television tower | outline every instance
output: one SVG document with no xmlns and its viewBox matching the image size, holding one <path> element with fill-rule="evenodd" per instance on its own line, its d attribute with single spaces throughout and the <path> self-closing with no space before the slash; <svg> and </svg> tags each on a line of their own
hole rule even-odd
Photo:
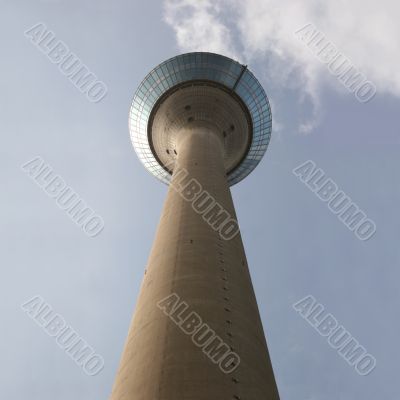
<svg viewBox="0 0 400 400">
<path fill-rule="evenodd" d="M 130 111 L 129 124 L 131 137 L 136 153 L 146 168 L 156 177 L 170 185 L 145 273 L 135 311 L 110 399 L 121 400 L 279 400 L 276 384 L 229 187 L 245 178 L 258 164 L 267 148 L 271 132 L 271 113 L 268 99 L 261 85 L 247 67 L 229 58 L 212 53 L 196 52 L 173 57 L 154 68 L 141 83 L 135 94 Z"/>
</svg>

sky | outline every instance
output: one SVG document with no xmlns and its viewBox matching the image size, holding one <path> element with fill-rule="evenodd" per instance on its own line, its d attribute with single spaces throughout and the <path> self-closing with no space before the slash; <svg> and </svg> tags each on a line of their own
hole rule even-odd
<svg viewBox="0 0 400 400">
<path fill-rule="evenodd" d="M 0 0 L 0 40 L 2 49 L 0 83 L 1 170 L 2 196 L 0 241 L 2 278 L 0 282 L 2 326 L 0 345 L 0 398 L 15 400 L 97 400 L 109 397 L 167 188 L 142 167 L 131 145 L 128 128 L 128 113 L 133 94 L 143 78 L 155 66 L 169 57 L 188 51 L 211 51 L 221 53 L 248 65 L 267 92 L 272 107 L 273 127 L 271 142 L 263 160 L 250 176 L 231 188 L 281 400 L 398 400 L 399 321 L 397 317 L 399 302 L 399 172 L 400 41 L 400 4 L 394 0 L 340 1 L 216 0 L 114 1 Z M 376 360 L 376 368 L 362 377 L 292 305 L 307 296 L 313 296 Z M 376 232 L 367 240 L 360 240 L 292 170 L 309 160 L 326 174 L 376 226 Z M 37 295 L 104 359 L 104 366 L 97 375 L 89 376 L 21 306 Z M 104 221 L 104 228 L 93 237 L 82 229 L 22 166 L 39 157 Z M 38 24 L 54 34 L 106 87 L 106 94 L 99 101 L 78 89 L 26 32 Z M 362 74 L 376 89 L 375 97 L 363 103 L 329 69 L 326 61 L 296 33 L 309 24 Z"/>
</svg>

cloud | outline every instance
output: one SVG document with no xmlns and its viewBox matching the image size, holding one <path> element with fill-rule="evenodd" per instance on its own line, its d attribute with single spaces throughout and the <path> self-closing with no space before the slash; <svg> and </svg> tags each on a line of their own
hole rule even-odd
<svg viewBox="0 0 400 400">
<path fill-rule="evenodd" d="M 385 0 L 380 3 L 370 0 L 305 0 L 296 2 L 291 0 L 164 0 L 165 20 L 175 31 L 178 46 L 181 51 L 211 51 L 224 54 L 251 65 L 261 62 L 264 66 L 265 79 L 273 85 L 296 91 L 299 104 L 307 102 L 312 106 L 309 119 L 299 123 L 300 131 L 307 132 L 313 129 L 318 120 L 321 92 L 324 87 L 328 86 L 345 94 L 349 93 L 310 50 L 294 33 L 307 24 L 312 23 L 362 73 L 377 87 L 377 93 L 400 96 L 400 70 L 398 66 L 400 59 L 400 25 L 396 22 L 400 14 L 400 3 L 394 0 Z"/>
<path fill-rule="evenodd" d="M 222 21 L 222 12 L 221 5 L 218 1 L 202 0 L 167 0 L 165 3 L 165 21 L 174 29 L 178 45 L 182 50 L 197 51 L 208 51 L 230 55 L 232 57 L 238 57 L 234 50 L 232 42 L 232 34 L 230 28 L 226 26 Z"/>
</svg>

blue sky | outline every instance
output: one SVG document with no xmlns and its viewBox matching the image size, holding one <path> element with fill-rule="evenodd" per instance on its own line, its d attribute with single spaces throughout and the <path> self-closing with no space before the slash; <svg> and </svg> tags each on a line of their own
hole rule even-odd
<svg viewBox="0 0 400 400">
<path fill-rule="evenodd" d="M 2 1 L 1 17 L 2 67 L 0 109 L 3 199 L 1 233 L 2 252 L 1 307 L 2 314 L 0 398 L 15 399 L 99 400 L 109 396 L 167 188 L 144 170 L 131 147 L 128 129 L 128 109 L 137 86 L 151 68 L 168 58 L 185 51 L 203 50 L 220 52 L 247 64 L 259 79 L 271 100 L 274 125 L 271 142 L 263 161 L 249 177 L 232 188 L 234 200 L 281 398 L 285 400 L 336 400 L 373 399 L 396 400 L 399 396 L 397 377 L 399 353 L 398 343 L 399 267 L 399 118 L 400 93 L 398 28 L 399 4 L 388 0 L 379 5 L 371 1 L 362 2 L 304 1 L 301 8 L 288 1 L 251 0 L 247 2 L 225 1 L 72 1 Z M 310 293 L 377 359 L 377 366 L 368 376 L 359 376 L 293 308 L 292 304 Z M 37 294 L 44 298 L 105 360 L 104 369 L 95 377 L 87 376 L 19 306 Z M 376 223 L 377 231 L 369 241 L 360 241 L 291 171 L 310 158 Z M 97 237 L 88 237 L 20 167 L 39 155 L 104 219 L 104 229 Z M 377 94 L 369 103 L 360 103 L 292 33 L 309 22 L 317 26 L 376 86 Z M 90 102 L 23 33 L 41 21 L 109 87 L 106 97 L 98 103 Z"/>
</svg>

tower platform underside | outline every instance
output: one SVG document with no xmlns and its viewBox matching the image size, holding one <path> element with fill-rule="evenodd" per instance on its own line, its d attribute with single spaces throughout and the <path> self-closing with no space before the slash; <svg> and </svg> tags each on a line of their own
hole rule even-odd
<svg viewBox="0 0 400 400">
<path fill-rule="evenodd" d="M 167 183 L 171 181 L 172 172 L 169 165 L 175 161 L 176 140 L 180 130 L 189 122 L 202 126 L 206 125 L 217 134 L 223 136 L 223 159 L 229 186 L 234 185 L 246 177 L 258 164 L 266 151 L 270 138 L 272 126 L 272 119 L 270 106 L 264 90 L 253 74 L 243 65 L 227 57 L 212 53 L 196 52 L 177 56 L 165 61 L 153 69 L 141 83 L 135 94 L 130 111 L 129 124 L 132 143 L 139 158 L 146 168 L 162 182 Z M 197 124 L 200 119 L 201 125 Z"/>
<path fill-rule="evenodd" d="M 165 93 L 158 101 L 151 112 L 147 130 L 150 147 L 159 164 L 172 174 L 175 161 L 177 157 L 177 148 L 178 142 L 187 131 L 195 127 L 209 129 L 220 138 L 222 145 L 222 156 L 225 170 L 228 174 L 238 167 L 248 153 L 252 137 L 252 124 L 251 117 L 243 101 L 233 92 L 214 82 L 206 81 L 191 81 L 173 88 Z"/>
</svg>

